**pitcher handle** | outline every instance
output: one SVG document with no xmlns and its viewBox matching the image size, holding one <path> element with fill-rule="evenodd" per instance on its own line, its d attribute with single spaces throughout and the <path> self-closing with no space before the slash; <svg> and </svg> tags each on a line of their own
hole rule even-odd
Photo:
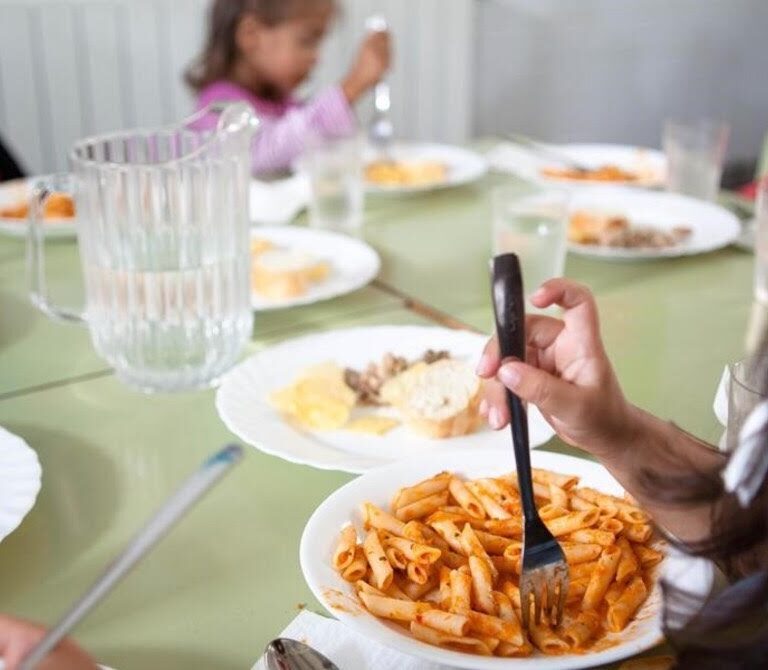
<svg viewBox="0 0 768 670">
<path fill-rule="evenodd" d="M 55 190 L 54 183 L 68 179 L 69 176 L 61 175 L 38 181 L 32 191 L 27 241 L 27 262 L 29 278 L 30 301 L 45 314 L 55 319 L 70 322 L 85 323 L 84 312 L 60 307 L 52 303 L 48 295 L 45 256 L 44 208 L 46 200 Z"/>
</svg>

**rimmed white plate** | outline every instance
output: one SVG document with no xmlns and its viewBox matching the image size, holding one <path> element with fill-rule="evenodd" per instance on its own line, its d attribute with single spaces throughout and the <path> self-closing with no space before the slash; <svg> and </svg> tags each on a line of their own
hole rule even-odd
<svg viewBox="0 0 768 670">
<path fill-rule="evenodd" d="M 626 261 L 675 257 L 707 253 L 733 243 L 741 233 L 741 224 L 733 213 L 721 206 L 681 195 L 662 192 L 649 192 L 618 187 L 610 189 L 599 188 L 574 191 L 570 201 L 570 211 L 582 209 L 613 213 L 625 216 L 633 226 L 651 226 L 667 231 L 678 226 L 691 228 L 692 234 L 678 245 L 666 248 L 625 248 L 569 243 L 568 250 L 574 253 L 600 259 Z"/>
<path fill-rule="evenodd" d="M 14 205 L 29 199 L 33 187 L 37 182 L 46 177 L 31 177 L 33 178 L 14 180 L 0 184 L 0 208 Z M 76 226 L 74 220 L 69 218 L 50 218 L 44 220 L 43 229 L 47 237 L 59 237 L 63 238 L 76 236 Z M 0 217 L 0 234 L 21 238 L 27 236 L 28 226 L 28 219 L 23 219 Z"/>
<path fill-rule="evenodd" d="M 219 415 L 230 430 L 240 438 L 263 452 L 294 462 L 319 468 L 359 473 L 399 460 L 429 454 L 440 460 L 453 449 L 472 450 L 496 446 L 511 449 L 508 431 L 493 431 L 485 427 L 470 435 L 445 439 L 431 439 L 420 436 L 404 426 L 399 426 L 383 436 L 368 435 L 343 431 L 311 432 L 303 431 L 287 422 L 268 402 L 268 396 L 274 391 L 291 383 L 299 372 L 311 365 L 331 360 L 340 365 L 362 369 L 371 361 L 379 361 L 387 351 L 411 359 L 419 357 L 428 349 L 446 349 L 456 358 L 467 360 L 474 366 L 486 341 L 484 336 L 469 332 L 436 327 L 400 326 L 377 326 L 329 331 L 292 339 L 258 352 L 226 375 L 217 392 L 216 405 Z M 529 408 L 529 428 L 531 445 L 537 446 L 549 440 L 555 433 L 535 408 Z"/>
<path fill-rule="evenodd" d="M 37 455 L 22 438 L 0 427 L 0 542 L 16 529 L 33 506 L 41 486 L 41 468 Z"/>
<path fill-rule="evenodd" d="M 596 168 L 607 165 L 613 165 L 638 175 L 639 179 L 628 181 L 618 181 L 606 182 L 591 180 L 558 179 L 542 174 L 542 169 L 549 167 L 559 168 L 563 166 L 521 146 L 505 142 L 495 147 L 485 155 L 492 168 L 500 171 L 513 173 L 520 177 L 534 182 L 567 186 L 613 186 L 658 187 L 664 184 L 666 172 L 666 160 L 664 154 L 658 150 L 633 146 L 609 144 L 548 144 L 544 146 L 587 167 Z"/>
<path fill-rule="evenodd" d="M 444 163 L 447 167 L 447 174 L 444 180 L 419 185 L 407 186 L 387 186 L 366 182 L 366 189 L 368 193 L 377 194 L 395 194 L 416 193 L 457 186 L 473 182 L 484 176 L 488 168 L 487 161 L 478 153 L 458 146 L 432 143 L 400 143 L 393 146 L 390 152 L 392 159 L 399 161 L 436 161 Z M 368 163 L 376 158 L 375 154 L 369 150 L 364 157 Z"/>
<path fill-rule="evenodd" d="M 525 658 L 488 658 L 435 647 L 414 639 L 400 627 L 378 619 L 357 606 L 352 587 L 335 572 L 331 561 L 341 527 L 351 520 L 362 536 L 363 526 L 358 505 L 368 500 L 387 510 L 392 494 L 400 487 L 410 485 L 444 470 L 457 472 L 467 477 L 493 476 L 514 470 L 514 458 L 510 449 L 464 450 L 443 455 L 439 458 L 427 457 L 405 461 L 368 473 L 348 483 L 330 495 L 315 511 L 305 526 L 300 545 L 300 561 L 305 580 L 316 597 L 331 613 L 352 629 L 371 639 L 402 652 L 448 666 L 476 670 L 571 670 L 602 665 L 636 654 L 660 642 L 660 589 L 656 586 L 632 623 L 621 633 L 609 635 L 610 646 L 601 651 L 555 656 L 537 655 Z M 532 466 L 580 476 L 581 484 L 614 494 L 622 493 L 621 485 L 600 465 L 588 460 L 552 453 L 537 451 L 531 454 Z"/>
<path fill-rule="evenodd" d="M 268 240 L 277 246 L 310 253 L 320 260 L 326 260 L 331 266 L 330 274 L 325 280 L 311 285 L 305 294 L 291 298 L 278 300 L 265 298 L 254 291 L 252 295 L 252 305 L 254 310 L 263 311 L 313 303 L 325 300 L 354 291 L 366 285 L 377 276 L 380 268 L 380 259 L 375 250 L 367 244 L 357 239 L 337 233 L 306 228 L 288 226 L 254 227 L 251 233 L 252 238 L 262 238 Z"/>
</svg>

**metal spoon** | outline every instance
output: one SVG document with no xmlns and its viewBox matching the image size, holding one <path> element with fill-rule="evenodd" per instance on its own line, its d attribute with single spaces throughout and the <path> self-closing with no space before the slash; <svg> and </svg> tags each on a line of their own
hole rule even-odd
<svg viewBox="0 0 768 670">
<path fill-rule="evenodd" d="M 306 644 L 289 638 L 278 638 L 271 641 L 265 649 L 265 659 L 268 670 L 339 670 L 337 666 L 319 652 Z"/>
</svg>

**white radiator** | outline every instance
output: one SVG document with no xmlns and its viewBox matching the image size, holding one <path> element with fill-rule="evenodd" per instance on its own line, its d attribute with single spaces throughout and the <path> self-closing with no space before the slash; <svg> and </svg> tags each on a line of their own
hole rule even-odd
<svg viewBox="0 0 768 670">
<path fill-rule="evenodd" d="M 202 46 L 208 0 L 0 0 L 0 135 L 12 147 L 29 172 L 38 173 L 66 169 L 66 155 L 73 141 L 86 135 L 119 128 L 157 125 L 184 117 L 192 110 L 192 98 L 182 82 L 182 72 Z M 309 89 L 337 80 L 346 72 L 363 31 L 364 18 L 376 10 L 386 14 L 394 32 L 396 61 L 392 76 L 393 118 L 402 137 L 458 142 L 467 138 L 471 128 L 472 89 L 471 66 L 474 0 L 343 0 L 340 19 L 325 46 L 323 60 Z M 363 100 L 359 109 L 365 119 L 370 101 Z"/>
</svg>

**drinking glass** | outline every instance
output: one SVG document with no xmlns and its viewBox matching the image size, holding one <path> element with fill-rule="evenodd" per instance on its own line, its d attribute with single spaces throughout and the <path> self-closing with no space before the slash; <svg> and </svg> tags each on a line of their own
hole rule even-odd
<svg viewBox="0 0 768 670">
<path fill-rule="evenodd" d="M 304 160 L 311 184 L 311 195 L 309 209 L 309 226 L 339 231 L 350 234 L 356 233 L 362 228 L 364 195 L 362 168 L 362 141 L 356 136 L 333 138 L 316 138 L 310 142 Z"/>
<path fill-rule="evenodd" d="M 708 120 L 688 121 L 669 120 L 664 123 L 663 144 L 667 162 L 667 190 L 708 201 L 714 201 L 717 197 L 729 135 L 729 126 L 725 123 Z"/>
<path fill-rule="evenodd" d="M 728 414 L 726 433 L 726 449 L 731 452 L 737 446 L 740 432 L 747 418 L 752 411 L 766 396 L 765 374 L 768 369 L 768 360 L 764 357 L 754 356 L 729 365 Z"/>
<path fill-rule="evenodd" d="M 235 362 L 252 331 L 248 204 L 250 172 L 250 141 L 257 124 L 252 108 L 241 103 L 228 106 L 211 106 L 177 126 L 155 130 L 126 131 L 85 139 L 76 143 L 70 155 L 71 173 L 40 181 L 35 191 L 29 241 L 31 296 L 34 303 L 52 317 L 87 323 L 96 352 L 113 367 L 119 380 L 145 391 L 174 391 L 208 386 Z M 39 212 L 53 192 L 69 194 L 75 199 L 77 237 L 86 295 L 85 309 L 82 313 L 57 307 L 48 299 L 44 262 L 44 243 Z M 219 125 L 213 130 L 198 129 L 204 116 L 217 113 Z"/>
<path fill-rule="evenodd" d="M 565 190 L 539 190 L 523 185 L 500 186 L 492 192 L 492 245 L 494 255 L 511 252 L 517 254 L 521 264 L 526 298 L 536 291 L 543 282 L 551 278 L 562 276 L 566 257 L 566 245 L 568 194 Z"/>
</svg>

